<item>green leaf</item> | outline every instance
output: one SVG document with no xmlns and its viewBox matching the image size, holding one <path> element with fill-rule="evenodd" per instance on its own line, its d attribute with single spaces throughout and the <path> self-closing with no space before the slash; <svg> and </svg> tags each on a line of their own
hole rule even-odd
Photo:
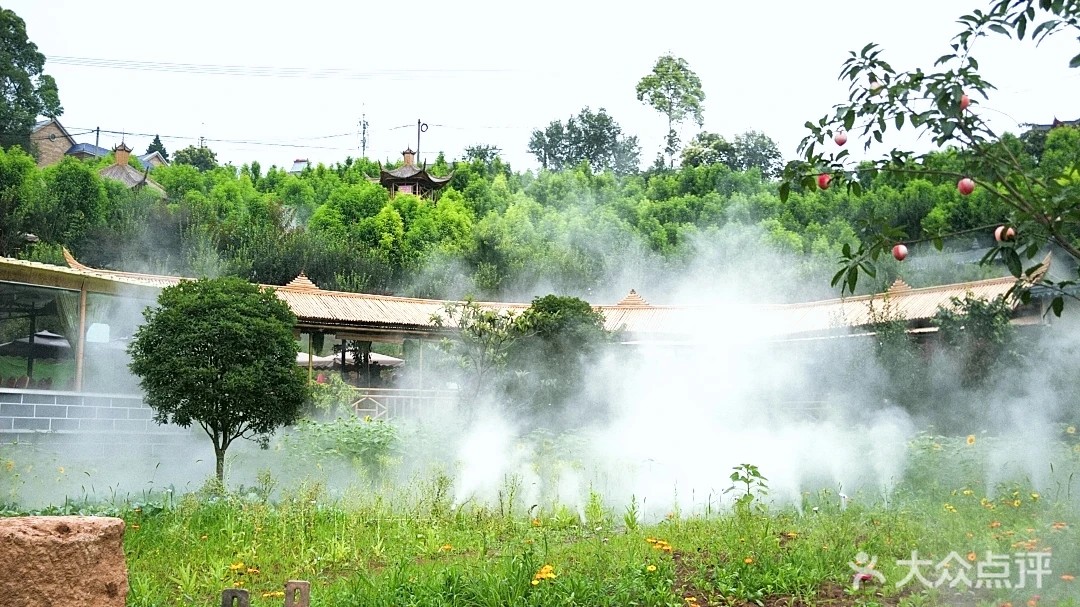
<svg viewBox="0 0 1080 607">
<path fill-rule="evenodd" d="M 844 121 L 845 129 L 849 130 L 853 127 L 856 117 L 854 109 L 849 109 L 844 117 Z"/>
<path fill-rule="evenodd" d="M 1011 34 L 1008 30 L 999 24 L 994 23 L 989 25 L 989 29 L 999 34 L 1005 35 L 1011 38 Z"/>
<path fill-rule="evenodd" d="M 1060 317 L 1063 309 L 1064 304 L 1063 297 L 1059 295 L 1052 300 L 1051 304 L 1051 308 L 1056 317 Z"/>
<path fill-rule="evenodd" d="M 835 274 L 831 281 L 831 286 L 833 287 L 837 286 L 843 278 L 844 275 L 847 270 L 843 268 Z"/>
<path fill-rule="evenodd" d="M 858 280 L 858 266 L 854 266 L 849 268 L 847 274 L 847 280 L 846 280 L 848 292 L 853 294 Z"/>
<path fill-rule="evenodd" d="M 902 129 L 905 121 L 905 115 L 902 113 L 898 113 L 895 117 L 895 123 L 897 130 Z"/>
<path fill-rule="evenodd" d="M 941 237 L 937 237 L 933 239 L 933 245 L 939 252 L 943 250 L 943 240 Z"/>
<path fill-rule="evenodd" d="M 790 194 L 790 182 L 785 182 L 780 185 L 779 190 L 779 196 L 782 203 L 786 202 Z"/>
<path fill-rule="evenodd" d="M 1000 250 L 1002 259 L 1008 269 L 1013 276 L 1017 278 L 1020 278 L 1023 272 L 1022 263 L 1019 256 L 1014 248 L 1010 247 L 1002 247 Z"/>
<path fill-rule="evenodd" d="M 1075 68 L 1080 67 L 1080 54 L 1078 54 L 1071 59 L 1069 65 L 1070 68 Z"/>
</svg>

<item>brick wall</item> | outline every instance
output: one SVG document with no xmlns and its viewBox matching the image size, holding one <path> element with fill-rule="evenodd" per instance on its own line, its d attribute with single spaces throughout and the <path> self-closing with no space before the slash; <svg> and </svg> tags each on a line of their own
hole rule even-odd
<svg viewBox="0 0 1080 607">
<path fill-rule="evenodd" d="M 55 123 L 51 123 L 32 134 L 32 141 L 37 147 L 37 163 L 39 167 L 49 166 L 58 163 L 73 144 L 63 133 Z"/>
<path fill-rule="evenodd" d="M 184 441 L 194 431 L 169 424 L 160 425 L 153 421 L 153 411 L 143 403 L 140 395 L 101 394 L 0 388 L 0 444 L 17 442 L 28 443 L 76 442 L 101 455 L 118 454 L 126 450 L 143 452 L 148 445 L 152 451 L 165 450 Z"/>
</svg>

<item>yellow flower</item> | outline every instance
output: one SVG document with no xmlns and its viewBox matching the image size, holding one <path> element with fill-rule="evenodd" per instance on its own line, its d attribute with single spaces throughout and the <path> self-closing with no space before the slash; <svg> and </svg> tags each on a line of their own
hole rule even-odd
<svg viewBox="0 0 1080 607">
<path fill-rule="evenodd" d="M 976 441 L 976 436 L 972 434 L 973 435 L 968 435 L 966 441 L 967 445 L 974 445 Z"/>
<path fill-rule="evenodd" d="M 284 597 L 285 594 L 284 591 L 270 591 L 261 593 L 262 598 L 277 598 Z"/>
<path fill-rule="evenodd" d="M 646 542 L 651 544 L 655 544 L 657 541 L 656 539 L 651 537 L 648 537 L 644 539 Z"/>
<path fill-rule="evenodd" d="M 1065 431 L 1068 434 L 1072 435 L 1076 433 L 1076 427 L 1074 426 L 1068 426 Z"/>
<path fill-rule="evenodd" d="M 238 580 L 233 583 L 233 587 L 241 588 L 245 585 L 243 580 Z"/>
<path fill-rule="evenodd" d="M 1035 492 L 1031 492 L 1033 493 L 1030 493 L 1030 498 L 1034 501 L 1038 501 L 1041 497 L 1039 493 Z"/>
<path fill-rule="evenodd" d="M 15 466 L 15 462 L 12 460 L 7 460 L 4 464 L 6 471 L 10 472 L 14 470 Z"/>
<path fill-rule="evenodd" d="M 970 496 L 973 495 L 973 491 L 969 489 L 966 489 L 962 491 L 962 494 L 966 496 Z"/>
<path fill-rule="evenodd" d="M 975 552 L 973 551 L 972 551 L 967 554 L 967 560 L 971 562 L 975 562 L 977 560 L 977 556 Z"/>
<path fill-rule="evenodd" d="M 260 570 L 256 567 L 250 567 L 247 569 L 247 573 L 253 575 L 260 573 Z"/>
<path fill-rule="evenodd" d="M 453 550 L 453 548 L 451 544 L 443 544 L 439 549 L 440 552 L 449 552 Z"/>
<path fill-rule="evenodd" d="M 137 530 L 140 529 L 140 525 L 136 523 L 132 523 L 130 526 L 133 530 Z"/>
<path fill-rule="evenodd" d="M 989 524 L 990 528 L 999 528 L 1001 525 L 1000 521 L 993 521 Z"/>
<path fill-rule="evenodd" d="M 57 468 L 59 474 L 64 474 L 65 472 L 65 470 L 63 466 L 61 466 Z"/>
<path fill-rule="evenodd" d="M 243 570 L 245 566 L 243 562 L 237 562 L 230 565 L 229 569 L 233 571 L 238 571 Z"/>
<path fill-rule="evenodd" d="M 539 584 L 540 583 L 539 579 L 535 579 L 535 577 L 531 582 L 531 584 L 535 586 Z"/>
<path fill-rule="evenodd" d="M 1074 581 L 1075 577 L 1073 575 L 1067 574 L 1063 574 L 1062 576 L 1061 574 L 1061 579 L 1066 582 L 1069 582 Z"/>
<path fill-rule="evenodd" d="M 744 563 L 750 565 L 748 564 L 753 564 L 754 560 L 752 557 L 748 557 L 744 558 Z"/>
<path fill-rule="evenodd" d="M 1068 527 L 1067 523 L 1063 522 L 1054 522 L 1052 525 L 1052 529 L 1057 530 L 1062 530 L 1067 528 Z"/>
<path fill-rule="evenodd" d="M 652 572 L 656 571 L 657 567 L 654 565 L 651 564 L 647 566 L 646 569 L 648 572 Z"/>
<path fill-rule="evenodd" d="M 1019 508 L 1021 504 L 1021 500 L 1017 499 L 1016 499 L 1011 502 L 1011 505 L 1015 508 Z"/>
<path fill-rule="evenodd" d="M 956 513 L 957 509 L 952 505 L 948 503 L 944 503 L 944 510 L 951 513 Z"/>
<path fill-rule="evenodd" d="M 533 527 L 539 527 L 543 524 L 539 518 L 535 518 L 533 519 L 532 519 L 531 523 Z"/>
</svg>

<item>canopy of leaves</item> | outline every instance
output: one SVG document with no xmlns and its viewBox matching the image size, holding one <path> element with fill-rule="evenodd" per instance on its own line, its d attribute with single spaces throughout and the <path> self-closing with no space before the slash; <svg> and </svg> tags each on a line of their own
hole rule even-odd
<svg viewBox="0 0 1080 607">
<path fill-rule="evenodd" d="M 528 151 L 535 156 L 543 168 L 551 170 L 563 170 L 585 162 L 593 171 L 610 170 L 619 175 L 632 173 L 638 169 L 640 149 L 635 136 L 623 136 L 621 128 L 602 108 L 597 112 L 592 112 L 587 106 L 579 114 L 568 119 L 565 124 L 556 120 L 543 130 L 534 130 L 528 146 Z"/>
<path fill-rule="evenodd" d="M 27 37 L 25 22 L 13 11 L 0 7 L 0 89 L 4 98 L 0 107 L 0 148 L 7 148 L 13 145 L 20 145 L 25 151 L 34 151 L 31 133 L 38 116 L 58 117 L 63 113 L 55 80 L 44 72 L 45 57 Z"/>
<path fill-rule="evenodd" d="M 189 165 L 194 167 L 201 172 L 209 171 L 217 166 L 216 154 L 211 149 L 204 147 L 189 146 L 174 152 L 173 163 L 179 165 Z"/>
<path fill-rule="evenodd" d="M 156 421 L 187 427 L 195 423 L 211 437 L 218 459 L 219 479 L 224 452 L 234 440 L 242 437 L 265 441 L 274 428 L 294 422 L 306 397 L 306 381 L 302 370 L 295 364 L 296 348 L 292 330 L 296 320 L 287 306 L 270 291 L 234 277 L 181 282 L 162 291 L 156 308 L 147 308 L 144 313 L 145 323 L 140 326 L 129 349 L 132 372 L 139 377 L 148 404 L 154 411 Z"/>
<path fill-rule="evenodd" d="M 668 121 L 666 154 L 670 157 L 678 151 L 678 137 L 674 127 L 689 117 L 700 127 L 703 123 L 703 104 L 705 96 L 700 79 L 684 59 L 668 54 L 658 58 L 651 72 L 642 78 L 636 86 L 637 99 L 647 104 L 666 117 Z"/>
</svg>

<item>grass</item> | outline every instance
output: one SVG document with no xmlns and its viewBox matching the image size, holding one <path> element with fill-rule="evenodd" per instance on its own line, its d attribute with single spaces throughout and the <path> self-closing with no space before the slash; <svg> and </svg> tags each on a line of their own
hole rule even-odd
<svg viewBox="0 0 1080 607">
<path fill-rule="evenodd" d="M 248 588 L 255 606 L 280 605 L 284 581 L 301 578 L 312 582 L 312 606 L 570 605 L 593 606 L 815 605 L 916 606 L 943 605 L 1080 605 L 1080 526 L 1072 476 L 1080 469 L 1080 449 L 1074 435 L 1064 435 L 1053 451 L 1054 467 L 1045 496 L 1020 477 L 988 485 L 987 455 L 1003 448 L 991 438 L 922 436 L 911 443 L 909 471 L 888 496 L 856 494 L 843 500 L 833 488 L 804 492 L 800 503 L 774 507 L 765 501 L 767 469 L 754 476 L 742 465 L 725 510 L 707 508 L 689 516 L 676 511 L 646 522 L 636 502 L 608 508 L 595 492 L 579 511 L 555 504 L 540 506 L 516 503 L 514 480 L 509 479 L 496 504 L 453 503 L 451 478 L 437 471 L 404 486 L 358 484 L 333 498 L 322 483 L 302 481 L 279 491 L 269 473 L 262 473 L 255 485 L 227 493 L 209 487 L 174 499 L 166 493 L 110 504 L 69 503 L 40 511 L 48 515 L 92 511 L 124 517 L 130 592 L 127 603 L 133 607 L 216 604 L 223 587 Z M 920 570 L 929 580 L 964 570 L 974 583 L 978 564 L 991 554 L 1005 556 L 1013 583 L 1018 579 L 1015 554 L 1048 551 L 1050 570 L 1037 590 L 1032 576 L 1025 588 L 927 588 L 917 582 L 896 588 L 910 570 L 896 561 L 911 560 L 913 550 L 931 563 Z M 886 583 L 870 580 L 856 591 L 852 586 L 856 557 L 873 558 Z M 0 451 L 0 476 L 17 472 L 18 465 Z M 947 568 L 935 567 L 953 556 Z"/>
</svg>

